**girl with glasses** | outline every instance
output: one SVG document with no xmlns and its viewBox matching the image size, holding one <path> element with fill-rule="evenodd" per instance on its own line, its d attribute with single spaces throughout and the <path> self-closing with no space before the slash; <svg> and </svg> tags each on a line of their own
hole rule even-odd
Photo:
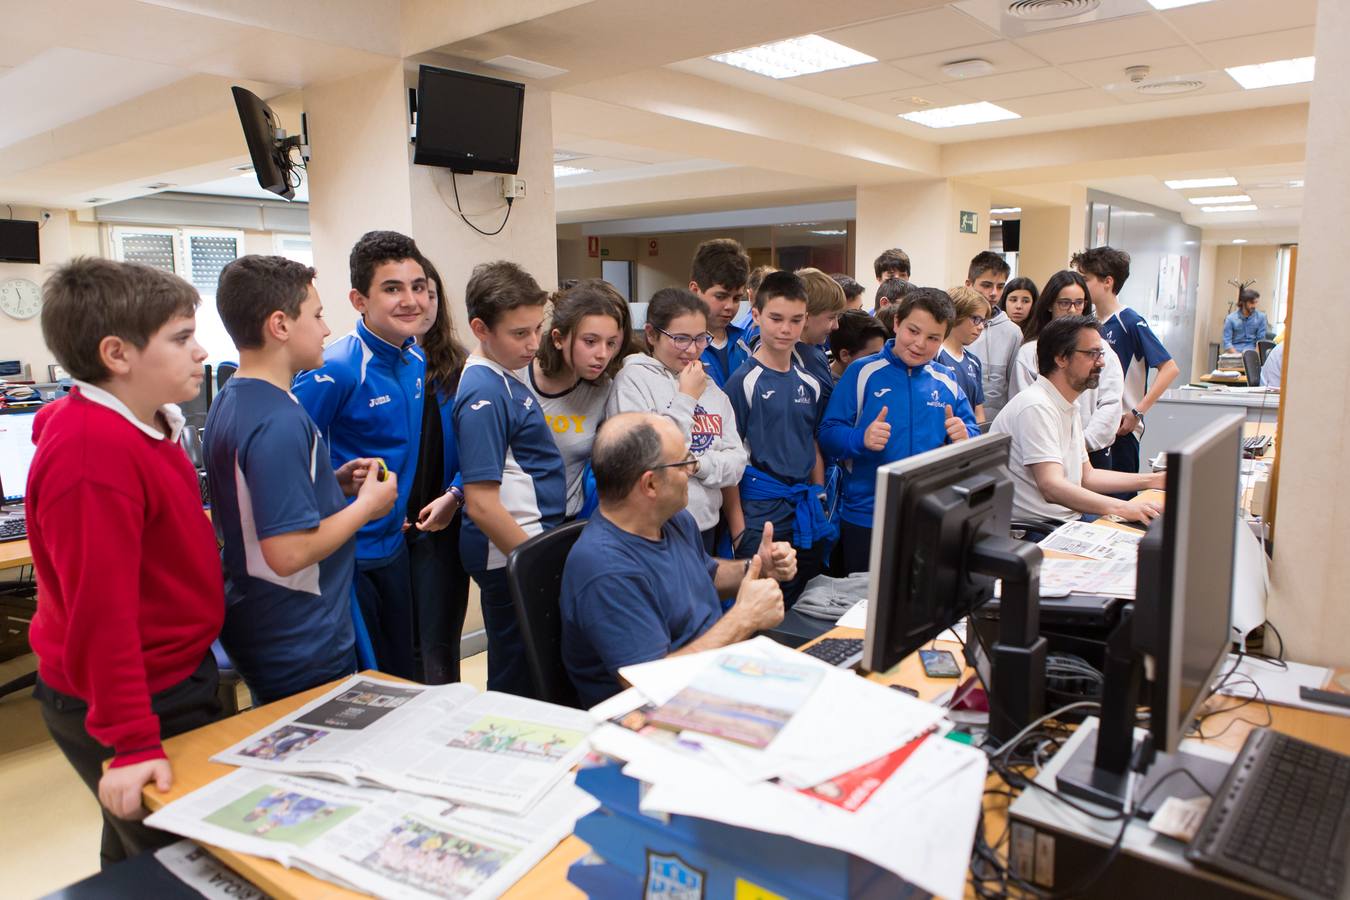
<svg viewBox="0 0 1350 900">
<path fill-rule="evenodd" d="M 736 490 L 747 462 L 747 454 L 738 434 L 734 412 L 725 393 L 709 378 L 699 357 L 710 343 L 707 308 L 695 293 L 679 288 L 665 288 L 655 293 L 649 305 L 645 333 L 649 353 L 628 356 L 616 377 L 606 409 L 607 416 L 622 412 L 653 412 L 668 416 L 682 430 L 699 465 L 690 480 L 688 508 L 703 535 L 705 547 L 712 553 L 725 489 Z M 744 522 L 727 522 L 732 534 L 743 530 Z"/>
<path fill-rule="evenodd" d="M 1061 270 L 1048 280 L 1024 325 L 1026 340 L 1017 355 L 1010 381 L 1010 396 L 1014 396 L 1034 383 L 1037 377 L 1036 345 L 1039 334 L 1048 322 L 1068 316 L 1086 315 L 1095 317 L 1095 312 L 1085 279 L 1077 271 Z M 1110 469 L 1110 448 L 1116 437 L 1124 388 L 1123 371 L 1114 353 L 1105 353 L 1098 387 L 1083 391 L 1076 401 L 1090 460 L 1096 468 Z"/>
<path fill-rule="evenodd" d="M 954 370 L 958 383 L 971 403 L 977 423 L 985 421 L 983 379 L 983 364 L 978 356 L 966 349 L 979 338 L 991 313 L 991 305 L 984 295 L 964 284 L 948 290 L 956 310 L 956 317 L 936 358 L 936 362 Z"/>
</svg>

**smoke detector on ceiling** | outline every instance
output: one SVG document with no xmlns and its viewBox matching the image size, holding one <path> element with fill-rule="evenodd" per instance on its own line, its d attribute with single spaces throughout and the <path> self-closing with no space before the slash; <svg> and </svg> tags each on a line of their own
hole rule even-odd
<svg viewBox="0 0 1350 900">
<path fill-rule="evenodd" d="M 947 77 L 957 79 L 965 79 L 979 77 L 993 73 L 995 67 L 988 60 L 980 58 L 972 58 L 949 62 L 941 66 L 941 73 Z"/>
<path fill-rule="evenodd" d="M 1097 10 L 1101 4 L 1101 0 L 1012 0 L 1007 7 L 1007 14 L 1015 18 L 1040 21 L 1064 19 L 1083 15 Z"/>
</svg>

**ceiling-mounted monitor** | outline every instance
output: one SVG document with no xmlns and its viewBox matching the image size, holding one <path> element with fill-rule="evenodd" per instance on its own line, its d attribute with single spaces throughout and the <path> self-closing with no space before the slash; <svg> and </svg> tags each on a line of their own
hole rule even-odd
<svg viewBox="0 0 1350 900">
<path fill-rule="evenodd" d="M 287 138 L 279 125 L 278 117 L 262 99 L 244 88 L 233 86 L 232 91 L 256 177 L 261 187 L 288 200 L 293 199 L 298 180 L 293 175 L 294 166 L 289 157 L 290 147 L 302 145 L 299 138 Z"/>
<path fill-rule="evenodd" d="M 39 222 L 9 219 L 0 221 L 0 262 L 30 263 L 35 264 L 40 263 L 39 242 Z"/>
<path fill-rule="evenodd" d="M 524 84 L 423 65 L 420 69 L 416 107 L 417 129 L 414 164 L 446 167 L 461 173 L 477 171 L 511 174 L 518 173 L 523 114 Z"/>
</svg>

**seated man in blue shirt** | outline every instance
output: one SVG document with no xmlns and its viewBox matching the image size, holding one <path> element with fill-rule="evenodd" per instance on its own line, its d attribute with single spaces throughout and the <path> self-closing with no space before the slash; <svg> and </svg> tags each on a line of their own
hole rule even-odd
<svg viewBox="0 0 1350 900">
<path fill-rule="evenodd" d="M 1225 353 L 1240 353 L 1250 349 L 1257 349 L 1257 341 L 1267 339 L 1270 335 L 1267 317 L 1257 309 L 1260 296 L 1258 292 L 1250 288 L 1244 288 L 1239 293 L 1238 308 L 1226 317 L 1223 328 L 1223 345 Z"/>
<path fill-rule="evenodd" d="M 706 554 L 698 527 L 687 508 L 688 482 L 697 464 L 679 428 L 666 417 L 644 413 L 626 413 L 609 418 L 597 433 L 591 459 L 600 505 L 566 559 L 561 594 L 563 662 L 582 702 L 590 707 L 620 691 L 619 668 L 670 656 L 703 651 L 735 643 L 782 622 L 784 611 L 780 581 L 790 581 L 796 574 L 796 555 L 790 544 L 772 541 L 772 525 L 766 527 L 761 551 L 749 560 L 716 560 Z M 721 599 L 732 597 L 736 602 L 723 614 Z"/>
</svg>

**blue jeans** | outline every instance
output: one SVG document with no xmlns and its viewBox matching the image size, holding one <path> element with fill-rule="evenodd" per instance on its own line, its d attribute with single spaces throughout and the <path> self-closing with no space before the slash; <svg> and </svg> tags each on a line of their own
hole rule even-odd
<svg viewBox="0 0 1350 900">
<path fill-rule="evenodd" d="M 488 690 L 508 693 L 527 697 L 535 694 L 523 643 L 506 577 L 506 568 L 502 568 L 470 573 L 480 589 L 481 603 L 488 644 Z"/>
<path fill-rule="evenodd" d="M 358 559 L 355 580 L 355 588 L 362 615 L 367 627 L 380 671 L 407 679 L 417 678 L 414 654 L 414 631 L 412 577 L 408 547 L 404 543 L 397 552 L 384 559 L 366 560 Z"/>
</svg>

